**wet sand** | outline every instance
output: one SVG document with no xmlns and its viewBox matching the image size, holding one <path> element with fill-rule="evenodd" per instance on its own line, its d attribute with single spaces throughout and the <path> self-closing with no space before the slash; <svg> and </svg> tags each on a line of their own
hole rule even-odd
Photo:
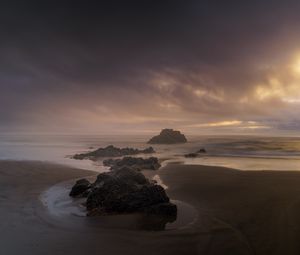
<svg viewBox="0 0 300 255">
<path fill-rule="evenodd" d="M 164 184 L 168 186 L 167 194 L 173 199 L 180 200 L 190 204 L 198 211 L 198 217 L 195 223 L 179 229 L 162 231 L 139 231 L 93 227 L 90 220 L 74 220 L 52 217 L 40 199 L 41 194 L 54 185 L 61 182 L 80 177 L 94 175 L 94 172 L 80 170 L 53 164 L 38 162 L 26 162 L 0 161 L 0 236 L 0 254 L 11 255 L 23 254 L 27 255 L 92 254 L 110 255 L 119 254 L 207 254 L 233 255 L 238 254 L 299 254 L 300 228 L 300 172 L 242 171 L 217 167 L 179 165 L 171 164 L 157 171 Z"/>
</svg>

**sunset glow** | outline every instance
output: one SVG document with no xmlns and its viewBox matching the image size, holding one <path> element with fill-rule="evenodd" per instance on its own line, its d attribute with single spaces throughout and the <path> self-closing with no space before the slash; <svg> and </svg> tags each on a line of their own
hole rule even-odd
<svg viewBox="0 0 300 255">
<path fill-rule="evenodd" d="M 249 1 L 201 0 L 133 0 L 87 1 L 65 0 L 56 1 L 2 0 L 0 6 L 0 255 L 253 255 L 300 255 L 300 0 L 253 0 Z"/>
<path fill-rule="evenodd" d="M 242 133 L 254 128 L 267 127 L 273 134 L 282 133 L 292 129 L 295 134 L 300 132 L 300 61 L 299 48 L 300 38 L 297 33 L 286 33 L 299 28 L 298 12 L 283 10 L 281 22 L 269 13 L 262 12 L 260 8 L 253 10 L 257 30 L 253 31 L 253 25 L 246 16 L 238 19 L 208 4 L 207 8 L 211 11 L 212 15 L 204 24 L 200 18 L 202 11 L 201 4 L 192 3 L 180 14 L 180 18 L 172 12 L 159 15 L 156 21 L 162 25 L 156 26 L 151 19 L 134 22 L 128 17 L 122 19 L 115 13 L 110 15 L 88 12 L 87 16 L 95 18 L 95 23 L 89 23 L 84 12 L 79 16 L 71 12 L 53 21 L 54 14 L 47 9 L 40 10 L 46 25 L 41 29 L 35 18 L 36 12 L 28 16 L 28 20 L 16 27 L 11 22 L 11 28 L 19 38 L 10 33 L 4 33 L 2 37 L 15 42 L 7 44 L 4 39 L 1 55 L 3 70 L 0 80 L 2 89 L 0 96 L 0 130 L 5 131 L 76 132 L 108 133 L 131 132 L 147 130 L 154 130 L 170 126 L 177 128 L 193 127 L 185 131 L 194 133 L 205 132 L 207 127 L 218 128 L 218 132 Z M 73 20 L 79 24 L 74 31 L 65 20 Z M 259 124 L 241 128 L 239 124 L 254 121 Z M 105 21 L 98 25 L 97 21 L 101 15 Z M 141 10 L 138 15 L 144 16 L 144 7 L 140 6 Z M 110 30 L 105 29 L 104 23 L 109 24 Z M 266 24 L 273 23 L 272 30 Z M 53 43 L 45 39 L 54 38 Z M 65 31 L 69 31 L 69 35 L 65 36 Z"/>
</svg>

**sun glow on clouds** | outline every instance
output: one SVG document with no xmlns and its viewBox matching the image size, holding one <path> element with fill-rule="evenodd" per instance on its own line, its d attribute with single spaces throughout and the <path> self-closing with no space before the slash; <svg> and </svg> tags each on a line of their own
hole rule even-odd
<svg viewBox="0 0 300 255">
<path fill-rule="evenodd" d="M 288 126 L 289 118 L 297 121 L 298 104 L 300 104 L 300 58 L 297 60 L 284 62 L 276 66 L 267 66 L 261 69 L 257 79 L 246 85 L 239 84 L 240 80 L 236 81 L 229 79 L 227 84 L 216 78 L 213 73 L 205 73 L 200 69 L 192 72 L 176 70 L 165 70 L 149 74 L 144 81 L 147 86 L 147 94 L 140 96 L 140 91 L 136 92 L 137 97 L 125 101 L 127 107 L 123 107 L 124 102 L 116 90 L 115 96 L 123 104 L 108 104 L 104 99 L 93 115 L 83 114 L 82 118 L 88 118 L 99 126 L 106 123 L 112 126 L 117 125 L 128 126 L 128 130 L 137 128 L 158 129 L 167 126 L 197 133 L 200 129 L 206 132 L 213 130 L 219 132 L 227 131 L 244 133 L 249 132 L 270 132 L 278 127 L 281 120 Z"/>
<path fill-rule="evenodd" d="M 271 73 L 264 83 L 262 83 L 256 86 L 254 94 L 256 98 L 260 101 L 266 101 L 276 99 L 284 103 L 290 104 L 300 103 L 300 57 L 299 57 L 291 63 L 293 64 L 289 64 L 278 67 Z"/>
<path fill-rule="evenodd" d="M 231 127 L 241 129 L 263 129 L 270 128 L 269 126 L 263 125 L 255 121 L 249 121 L 231 120 L 227 120 L 225 121 L 215 122 L 203 123 L 191 125 L 189 125 L 189 127 L 200 128 L 214 128 Z"/>
<path fill-rule="evenodd" d="M 269 85 L 261 86 L 256 87 L 255 93 L 258 100 L 262 101 L 276 99 L 286 103 L 299 103 L 300 101 L 300 82 L 299 80 L 299 84 L 287 84 L 289 85 L 279 84 L 279 83 L 275 85 L 270 83 Z"/>
<path fill-rule="evenodd" d="M 291 67 L 291 69 L 296 75 L 300 75 L 300 56 L 298 53 L 298 56 L 294 59 L 296 60 L 292 63 Z"/>
<path fill-rule="evenodd" d="M 219 92 L 219 93 L 214 92 L 202 89 L 195 89 L 197 90 L 193 90 L 194 94 L 198 97 L 200 98 L 204 98 L 204 97 L 212 100 L 220 102 L 224 101 L 224 99 L 222 93 Z"/>
<path fill-rule="evenodd" d="M 230 126 L 234 126 L 239 125 L 243 122 L 242 121 L 234 120 L 230 121 L 226 121 L 216 122 L 209 123 L 199 124 L 196 126 L 201 127 L 217 127 Z"/>
<path fill-rule="evenodd" d="M 158 103 L 159 107 L 163 108 L 162 109 L 175 111 L 180 110 L 180 106 L 177 105 L 172 103 L 159 103 L 159 105 Z"/>
<path fill-rule="evenodd" d="M 220 78 L 214 72 L 198 69 L 190 71 L 184 70 L 164 70 L 144 76 L 142 80 L 145 85 L 144 90 L 134 87 L 134 90 L 117 88 L 108 90 L 106 94 L 100 92 L 95 100 L 74 102 L 71 98 L 72 108 L 66 108 L 61 104 L 51 112 L 58 112 L 64 109 L 65 113 L 61 122 L 68 126 L 74 126 L 81 130 L 103 130 L 109 133 L 112 129 L 121 132 L 133 132 L 137 130 L 158 130 L 164 127 L 170 127 L 193 133 L 204 132 L 221 132 L 243 133 L 255 131 L 262 132 L 272 132 L 272 128 L 276 132 L 281 123 L 297 128 L 290 120 L 298 124 L 298 118 L 300 102 L 300 59 L 293 62 L 289 61 L 276 66 L 264 66 L 259 69 L 258 78 L 250 81 L 243 84 L 243 79 L 233 80 L 225 75 Z M 54 115 L 51 119 L 58 120 L 54 124 L 59 127 L 58 117 Z M 47 121 L 37 116 L 38 121 L 47 123 Z M 113 93 L 113 99 L 108 96 Z"/>
</svg>

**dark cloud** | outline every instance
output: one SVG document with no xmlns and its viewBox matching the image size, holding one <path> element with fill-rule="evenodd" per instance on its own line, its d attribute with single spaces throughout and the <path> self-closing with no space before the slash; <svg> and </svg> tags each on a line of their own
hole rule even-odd
<svg viewBox="0 0 300 255">
<path fill-rule="evenodd" d="M 286 64 L 288 59 L 297 49 L 300 38 L 298 34 L 300 3 L 296 1 L 181 1 L 177 0 L 155 1 L 148 0 L 140 1 L 73 1 L 24 1 L 17 3 L 0 3 L 0 82 L 1 86 L 0 103 L 0 121 L 2 127 L 31 126 L 47 126 L 51 123 L 56 126 L 73 127 L 77 125 L 81 129 L 79 115 L 82 122 L 90 122 L 95 119 L 113 125 L 120 123 L 137 123 L 142 129 L 146 126 L 159 126 L 165 123 L 177 125 L 192 124 L 197 122 L 222 121 L 227 119 L 260 120 L 271 118 L 280 121 L 281 117 L 274 114 L 272 110 L 289 112 L 290 106 L 275 94 L 269 99 L 260 100 L 254 96 L 257 85 L 268 89 L 270 75 L 281 81 L 280 86 L 285 86 L 282 74 L 276 76 L 269 68 L 273 66 L 280 67 Z M 289 95 L 283 95 L 291 101 Z M 288 78 L 288 82 L 296 79 Z"/>
</svg>

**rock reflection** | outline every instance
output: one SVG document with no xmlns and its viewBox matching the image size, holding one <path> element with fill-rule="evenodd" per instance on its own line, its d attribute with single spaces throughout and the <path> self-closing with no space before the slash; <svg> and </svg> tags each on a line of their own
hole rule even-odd
<svg viewBox="0 0 300 255">
<path fill-rule="evenodd" d="M 176 221 L 177 217 L 177 212 L 176 214 L 171 216 L 157 215 L 143 215 L 138 219 L 137 224 L 137 230 L 154 231 L 161 231 L 166 229 L 166 225 L 169 223 L 172 223 Z"/>
</svg>

